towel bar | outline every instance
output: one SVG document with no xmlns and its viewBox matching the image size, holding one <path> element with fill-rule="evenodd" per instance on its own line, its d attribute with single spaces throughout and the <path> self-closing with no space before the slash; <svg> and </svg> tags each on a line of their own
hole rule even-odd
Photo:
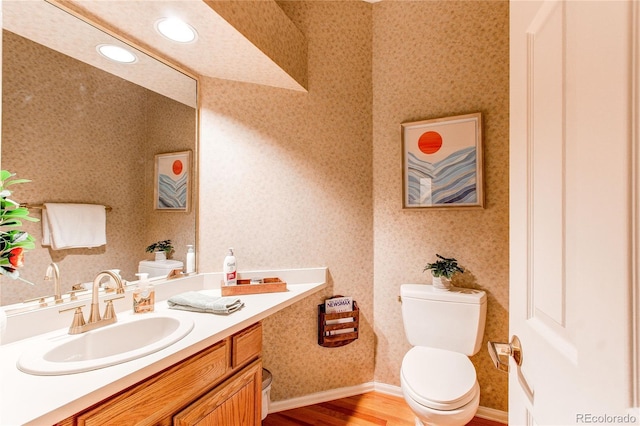
<svg viewBox="0 0 640 426">
<path fill-rule="evenodd" d="M 45 208 L 44 204 L 38 204 L 24 203 L 20 203 L 20 207 L 30 208 L 37 209 L 45 209 Z M 105 206 L 105 210 L 107 211 L 111 211 L 113 207 L 109 206 Z"/>
</svg>

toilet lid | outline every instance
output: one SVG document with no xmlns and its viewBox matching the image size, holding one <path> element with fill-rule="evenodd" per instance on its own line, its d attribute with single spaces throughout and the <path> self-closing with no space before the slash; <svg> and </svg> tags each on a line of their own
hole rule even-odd
<svg viewBox="0 0 640 426">
<path fill-rule="evenodd" d="M 445 409 L 450 410 L 458 408 L 470 402 L 474 397 L 478 388 L 475 368 L 467 356 L 460 353 L 439 349 L 424 347 L 413 347 L 405 356 L 402 363 L 401 373 L 405 388 L 413 400 L 425 406 L 436 409 Z"/>
</svg>

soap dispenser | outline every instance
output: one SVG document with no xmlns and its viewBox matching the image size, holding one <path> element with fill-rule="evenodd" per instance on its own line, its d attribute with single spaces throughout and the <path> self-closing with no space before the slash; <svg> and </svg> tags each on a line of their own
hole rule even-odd
<svg viewBox="0 0 640 426">
<path fill-rule="evenodd" d="M 195 272 L 195 253 L 193 245 L 187 245 L 186 263 L 185 268 L 185 273 L 189 274 Z"/>
<path fill-rule="evenodd" d="M 155 292 L 154 286 L 148 281 L 148 273 L 137 273 L 139 280 L 137 285 L 133 292 L 133 313 L 141 313 L 154 312 Z"/>
</svg>

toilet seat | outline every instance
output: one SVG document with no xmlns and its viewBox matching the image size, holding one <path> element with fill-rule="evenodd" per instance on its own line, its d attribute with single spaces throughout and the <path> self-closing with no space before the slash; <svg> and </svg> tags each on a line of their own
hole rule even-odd
<svg viewBox="0 0 640 426">
<path fill-rule="evenodd" d="M 475 369 L 468 357 L 463 354 L 446 350 L 426 347 L 413 347 L 405 356 L 402 363 L 401 372 L 402 380 L 406 392 L 416 403 L 438 410 L 453 410 L 461 407 L 473 400 L 479 390 Z"/>
</svg>

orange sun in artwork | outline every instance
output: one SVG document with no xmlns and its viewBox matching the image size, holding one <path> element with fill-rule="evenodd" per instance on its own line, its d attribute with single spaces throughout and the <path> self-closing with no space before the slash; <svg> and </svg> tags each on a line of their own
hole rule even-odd
<svg viewBox="0 0 640 426">
<path fill-rule="evenodd" d="M 428 131 L 421 135 L 418 141 L 418 147 L 423 153 L 428 154 L 433 154 L 437 152 L 441 148 L 442 144 L 442 138 L 440 134 L 434 131 Z"/>
<path fill-rule="evenodd" d="M 182 161 L 178 160 L 175 160 L 172 165 L 172 170 L 175 175 L 179 175 L 182 171 L 183 169 L 183 165 Z"/>
</svg>

